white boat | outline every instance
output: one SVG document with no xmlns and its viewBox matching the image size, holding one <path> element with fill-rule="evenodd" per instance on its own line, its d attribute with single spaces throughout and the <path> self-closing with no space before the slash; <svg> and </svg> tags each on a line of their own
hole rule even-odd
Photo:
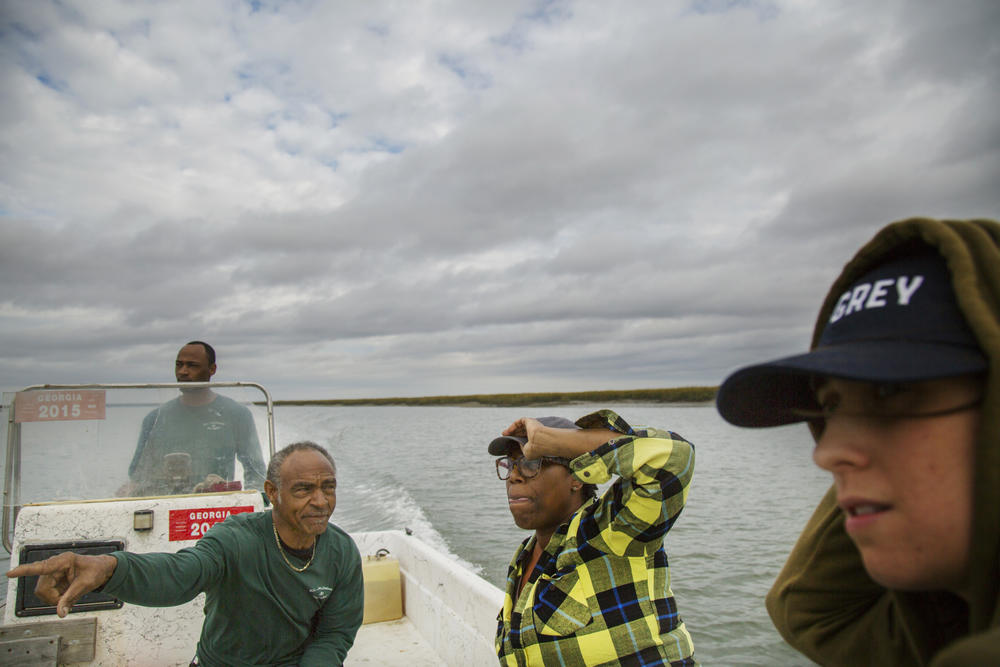
<svg viewBox="0 0 1000 667">
<path fill-rule="evenodd" d="M 211 525 L 232 513 L 265 510 L 261 490 L 242 488 L 242 466 L 237 462 L 232 479 L 208 480 L 197 494 L 184 466 L 170 470 L 140 491 L 126 482 L 143 417 L 160 404 L 177 397 L 179 389 L 208 389 L 237 401 L 252 411 L 265 462 L 275 452 L 273 410 L 270 395 L 257 383 L 159 383 L 136 385 L 39 385 L 5 396 L 2 406 L 8 417 L 2 534 L 12 567 L 69 549 L 86 553 L 105 553 L 121 548 L 135 553 L 173 551 L 193 544 Z M 464 667 L 497 664 L 492 642 L 503 592 L 404 530 L 352 534 L 365 561 L 366 619 L 346 660 L 347 665 L 451 665 Z M 126 604 L 99 592 L 83 596 L 66 619 L 58 619 L 53 608 L 33 596 L 34 579 L 9 580 L 0 635 L 0 663 L 32 665 L 188 665 L 196 646 L 203 618 L 204 594 L 179 607 L 152 608 Z"/>
</svg>

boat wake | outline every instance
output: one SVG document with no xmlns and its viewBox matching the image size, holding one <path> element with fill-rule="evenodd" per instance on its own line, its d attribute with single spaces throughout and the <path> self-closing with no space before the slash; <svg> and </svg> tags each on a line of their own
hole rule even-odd
<svg viewBox="0 0 1000 667">
<path fill-rule="evenodd" d="M 381 530 L 404 530 L 431 546 L 456 563 L 478 575 L 482 575 L 482 568 L 462 559 L 452 551 L 447 541 L 434 526 L 420 506 L 404 487 L 388 484 L 359 483 L 339 492 L 338 507 L 333 517 L 333 522 L 348 532 L 363 532 Z"/>
</svg>

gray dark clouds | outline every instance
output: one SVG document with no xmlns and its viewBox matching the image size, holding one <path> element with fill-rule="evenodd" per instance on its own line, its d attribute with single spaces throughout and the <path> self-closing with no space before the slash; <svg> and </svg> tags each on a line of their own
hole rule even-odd
<svg viewBox="0 0 1000 667">
<path fill-rule="evenodd" d="M 7 2 L 0 6 L 0 281 L 0 385 L 10 389 L 33 383 L 170 379 L 175 349 L 189 338 L 205 338 L 219 348 L 219 379 L 261 381 L 279 398 L 595 389 L 715 384 L 736 365 L 804 349 L 819 301 L 844 261 L 884 223 L 910 216 L 1000 216 L 1000 6 L 997 2 L 656 1 L 621 4 L 600 2 L 247 3 Z"/>
</svg>

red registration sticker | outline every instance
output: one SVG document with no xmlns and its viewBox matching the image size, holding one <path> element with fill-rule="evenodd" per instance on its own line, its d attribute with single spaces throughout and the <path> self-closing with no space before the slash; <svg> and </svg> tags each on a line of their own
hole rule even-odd
<svg viewBox="0 0 1000 667">
<path fill-rule="evenodd" d="M 15 422 L 63 421 L 72 420 L 105 420 L 105 390 L 47 390 L 18 392 L 15 397 Z"/>
<path fill-rule="evenodd" d="M 177 510 L 169 510 L 169 541 L 195 540 L 200 539 L 211 526 L 224 520 L 230 515 L 255 511 L 252 506 L 233 506 L 229 507 L 219 507 Z"/>
</svg>

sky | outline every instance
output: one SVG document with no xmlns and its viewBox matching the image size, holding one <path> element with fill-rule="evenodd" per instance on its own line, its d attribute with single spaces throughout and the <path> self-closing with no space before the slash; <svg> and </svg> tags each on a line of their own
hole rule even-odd
<svg viewBox="0 0 1000 667">
<path fill-rule="evenodd" d="M 740 365 L 806 350 L 820 301 L 850 255 L 883 225 L 909 216 L 1000 218 L 1000 4 L 994 1 L 740 0 L 562 1 L 409 0 L 397 2 L 0 0 L 0 387 L 10 390 L 38 383 L 172 381 L 175 352 L 190 339 L 208 340 L 219 352 L 216 380 L 261 382 L 279 399 L 602 390 L 716 384 Z"/>
</svg>

